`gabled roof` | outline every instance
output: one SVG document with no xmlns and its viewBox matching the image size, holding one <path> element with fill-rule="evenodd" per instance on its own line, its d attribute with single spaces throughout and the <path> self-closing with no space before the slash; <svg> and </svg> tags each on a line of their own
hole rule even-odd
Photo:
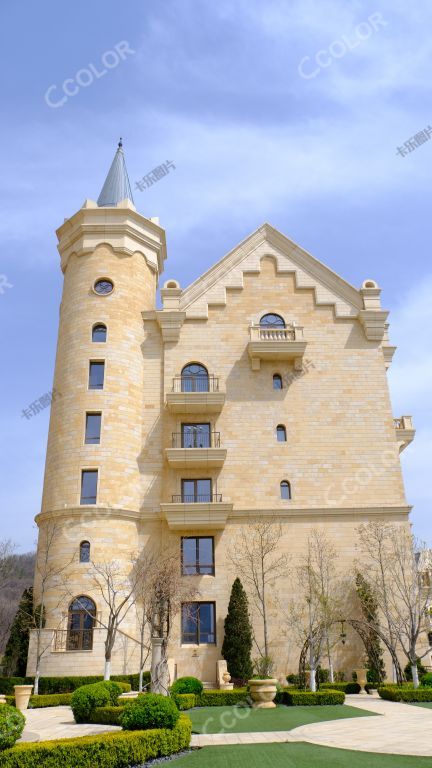
<svg viewBox="0 0 432 768">
<path fill-rule="evenodd" d="M 100 194 L 97 201 L 98 207 L 115 207 L 120 202 L 127 199 L 134 203 L 122 146 L 122 140 L 120 139 L 117 150 Z"/>
<path fill-rule="evenodd" d="M 296 288 L 313 288 L 317 305 L 334 305 L 336 317 L 355 317 L 363 307 L 362 296 L 358 290 L 325 265 L 270 225 L 265 223 L 183 291 L 180 301 L 180 309 L 186 312 L 188 318 L 208 318 L 208 306 L 226 304 L 226 290 L 230 288 L 243 288 L 243 277 L 245 273 L 259 273 L 261 269 L 261 260 L 266 256 L 275 257 L 278 273 L 294 273 Z"/>
</svg>

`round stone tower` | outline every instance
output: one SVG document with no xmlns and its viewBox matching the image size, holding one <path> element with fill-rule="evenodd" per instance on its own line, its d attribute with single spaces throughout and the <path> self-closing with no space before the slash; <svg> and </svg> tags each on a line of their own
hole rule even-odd
<svg viewBox="0 0 432 768">
<path fill-rule="evenodd" d="M 89 200 L 57 230 L 64 282 L 59 321 L 59 328 L 42 506 L 36 520 L 39 527 L 38 563 L 35 581 L 36 602 L 40 601 L 42 587 L 46 614 L 45 646 L 53 634 L 51 649 L 44 655 L 43 673 L 65 674 L 70 674 L 70 655 L 64 654 L 64 672 L 59 654 L 51 662 L 52 650 L 68 650 L 71 623 L 70 606 L 74 596 L 85 595 L 93 599 L 97 616 L 103 618 L 106 608 L 89 574 L 88 561 L 105 562 L 115 560 L 127 571 L 139 546 L 139 520 L 141 500 L 139 460 L 143 444 L 143 398 L 145 371 L 142 349 L 145 338 L 142 312 L 155 309 L 156 285 L 166 257 L 165 234 L 156 221 L 143 217 L 134 208 L 121 141 L 97 203 Z M 84 646 L 82 658 L 73 657 L 80 667 L 76 674 L 99 674 Z M 30 642 L 29 673 L 35 672 L 35 636 Z M 93 650 L 97 649 L 99 641 L 94 631 Z M 43 585 L 47 564 L 51 575 Z"/>
</svg>

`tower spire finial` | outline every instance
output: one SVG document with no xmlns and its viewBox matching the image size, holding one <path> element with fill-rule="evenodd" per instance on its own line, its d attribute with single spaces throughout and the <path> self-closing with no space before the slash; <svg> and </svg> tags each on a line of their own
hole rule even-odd
<svg viewBox="0 0 432 768">
<path fill-rule="evenodd" d="M 98 207 L 115 207 L 120 202 L 125 199 L 129 199 L 133 204 L 134 202 L 125 162 L 122 137 L 120 137 L 115 155 L 101 192 L 97 201 Z"/>
</svg>

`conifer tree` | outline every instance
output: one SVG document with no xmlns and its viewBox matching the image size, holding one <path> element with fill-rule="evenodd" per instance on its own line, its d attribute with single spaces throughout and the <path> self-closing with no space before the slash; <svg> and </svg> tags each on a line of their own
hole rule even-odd
<svg viewBox="0 0 432 768">
<path fill-rule="evenodd" d="M 373 628 L 378 626 L 378 607 L 377 602 L 370 584 L 359 572 L 356 576 L 356 589 L 361 604 L 361 608 L 364 619 L 370 627 L 367 633 L 366 647 L 368 670 L 368 676 L 369 682 L 378 683 L 382 683 L 385 679 L 385 667 L 383 659 L 383 650 L 379 638 Z"/>
<path fill-rule="evenodd" d="M 28 588 L 23 592 L 19 606 L 13 623 L 11 629 L 9 638 L 3 658 L 3 664 L 5 675 L 23 677 L 26 675 L 26 671 L 30 629 L 34 626 L 33 603 L 33 592 L 32 588 Z"/>
<path fill-rule="evenodd" d="M 233 584 L 226 618 L 224 624 L 225 635 L 222 647 L 222 656 L 227 661 L 228 671 L 235 680 L 246 680 L 252 676 L 253 671 L 251 658 L 252 640 L 252 629 L 249 616 L 247 595 L 238 576 Z"/>
</svg>

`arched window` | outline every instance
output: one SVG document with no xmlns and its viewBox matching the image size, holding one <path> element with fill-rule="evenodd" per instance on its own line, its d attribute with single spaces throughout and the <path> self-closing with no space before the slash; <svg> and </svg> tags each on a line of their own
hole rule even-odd
<svg viewBox="0 0 432 768">
<path fill-rule="evenodd" d="M 94 325 L 92 331 L 92 342 L 106 342 L 107 333 L 107 329 L 106 325 L 102 323 L 97 323 L 99 324 Z"/>
<path fill-rule="evenodd" d="M 281 328 L 285 328 L 285 322 L 281 316 L 273 313 L 269 313 L 262 316 L 260 320 L 260 327 Z"/>
<path fill-rule="evenodd" d="M 82 541 L 80 544 L 80 562 L 86 562 L 84 563 L 90 562 L 90 542 L 88 541 Z"/>
<path fill-rule="evenodd" d="M 209 377 L 207 369 L 203 365 L 196 363 L 190 363 L 182 369 L 181 376 L 181 392 L 209 392 Z"/>
<path fill-rule="evenodd" d="M 277 441 L 280 442 L 286 442 L 287 438 L 286 434 L 286 430 L 285 426 L 281 424 L 277 426 L 276 431 Z"/>
<path fill-rule="evenodd" d="M 290 500 L 291 498 L 291 487 L 289 482 L 285 480 L 283 480 L 280 484 L 280 489 L 281 499 L 286 500 Z"/>
<path fill-rule="evenodd" d="M 72 600 L 69 606 L 68 615 L 67 641 L 66 646 L 68 651 L 83 650 L 92 650 L 93 644 L 93 633 L 96 617 L 96 607 L 94 602 L 91 598 L 81 595 Z"/>
<path fill-rule="evenodd" d="M 281 374 L 274 374 L 273 377 L 273 389 L 277 390 L 281 390 L 283 387 Z"/>
</svg>

